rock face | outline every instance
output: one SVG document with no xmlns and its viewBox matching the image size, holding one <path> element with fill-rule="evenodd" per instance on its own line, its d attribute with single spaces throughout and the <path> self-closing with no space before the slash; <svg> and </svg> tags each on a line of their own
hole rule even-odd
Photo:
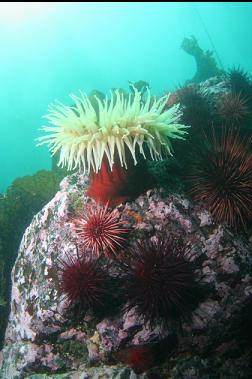
<svg viewBox="0 0 252 379">
<path fill-rule="evenodd" d="M 84 319 L 76 321 L 70 318 L 67 312 L 67 301 L 59 291 L 57 267 L 59 258 L 77 254 L 71 231 L 70 213 L 82 203 L 86 201 L 85 193 L 88 183 L 88 178 L 75 174 L 64 179 L 61 184 L 61 189 L 52 200 L 35 217 L 23 236 L 17 260 L 12 272 L 12 295 L 11 312 L 5 338 L 5 345 L 0 357 L 1 366 L 0 377 L 4 379 L 25 378 L 44 378 L 53 373 L 55 378 L 153 378 L 236 378 L 251 378 L 251 335 L 249 335 L 252 291 L 251 274 L 252 263 L 251 254 L 251 245 L 224 227 L 214 224 L 208 212 L 176 194 L 168 195 L 163 190 L 152 190 L 142 195 L 133 202 L 117 207 L 120 218 L 132 231 L 132 239 L 145 239 L 156 234 L 161 229 L 168 233 L 179 233 L 191 248 L 191 260 L 195 262 L 196 274 L 205 293 L 189 318 L 179 323 L 173 323 L 165 329 L 158 328 L 150 329 L 134 311 L 119 311 L 115 314 L 98 319 L 89 314 Z"/>
</svg>

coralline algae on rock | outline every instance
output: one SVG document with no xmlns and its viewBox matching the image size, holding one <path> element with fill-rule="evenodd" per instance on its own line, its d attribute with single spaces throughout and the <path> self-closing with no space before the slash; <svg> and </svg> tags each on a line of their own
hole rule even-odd
<svg viewBox="0 0 252 379">
<path fill-rule="evenodd" d="M 12 272 L 12 295 L 11 312 L 5 339 L 5 346 L 1 354 L 1 366 L 0 377 L 4 379 L 29 378 L 45 378 L 46 373 L 60 374 L 60 378 L 159 378 L 185 378 L 189 371 L 195 373 L 193 377 L 201 379 L 215 376 L 204 376 L 207 371 L 222 369 L 229 358 L 226 350 L 221 356 L 221 364 L 219 359 L 220 347 L 224 343 L 236 344 L 237 359 L 232 359 L 234 370 L 243 363 L 243 377 L 230 369 L 230 378 L 245 378 L 248 368 L 246 355 L 250 354 L 250 350 L 239 354 L 239 332 L 243 328 L 239 323 L 239 315 L 245 310 L 251 300 L 251 247 L 244 241 L 235 237 L 230 231 L 223 227 L 214 225 L 210 216 L 206 211 L 193 206 L 188 200 L 175 194 L 166 195 L 163 190 L 151 190 L 134 201 L 117 207 L 121 218 L 132 231 L 130 238 L 135 239 L 149 238 L 161 230 L 183 236 L 184 241 L 192 248 L 191 259 L 197 261 L 197 275 L 206 287 L 203 297 L 189 319 L 185 320 L 180 323 L 172 323 L 165 331 L 158 328 L 149 329 L 133 310 L 120 312 L 98 320 L 90 315 L 79 321 L 69 319 L 67 311 L 68 306 L 64 296 L 60 293 L 57 272 L 57 260 L 67 255 L 77 254 L 71 234 L 71 226 L 69 222 L 69 213 L 78 204 L 87 200 L 84 193 L 88 183 L 88 178 L 75 174 L 64 179 L 59 192 L 35 217 L 23 237 L 17 260 Z M 167 339 L 166 363 L 163 367 L 157 358 L 153 365 L 159 365 L 146 373 L 134 373 L 133 369 L 121 366 L 131 365 L 135 358 L 134 354 L 141 358 L 139 351 L 145 352 Z M 138 363 L 142 370 L 143 362 Z M 212 358 L 206 359 L 206 353 Z M 129 356 L 132 363 L 126 361 Z M 174 357 L 169 361 L 171 353 Z M 125 358 L 120 362 L 121 355 Z"/>
</svg>

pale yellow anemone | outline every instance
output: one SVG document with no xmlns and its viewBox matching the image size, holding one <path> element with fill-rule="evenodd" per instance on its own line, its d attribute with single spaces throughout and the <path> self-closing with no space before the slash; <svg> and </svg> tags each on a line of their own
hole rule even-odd
<svg viewBox="0 0 252 379">
<path fill-rule="evenodd" d="M 134 87 L 134 92 L 128 96 L 118 91 L 111 93 L 111 100 L 106 97 L 104 101 L 96 97 L 98 111 L 94 108 L 87 95 L 80 92 L 80 96 L 70 95 L 74 105 L 67 106 L 59 102 L 49 105 L 49 114 L 45 117 L 49 122 L 50 126 L 44 126 L 40 129 L 50 134 L 38 138 L 39 145 L 47 143 L 53 156 L 60 149 L 60 156 L 58 166 L 66 167 L 70 170 L 77 168 L 88 174 L 91 168 L 96 172 L 100 170 L 103 157 L 107 157 L 111 170 L 114 163 L 115 155 L 117 150 L 121 166 L 127 168 L 126 155 L 126 146 L 129 150 L 136 165 L 137 163 L 137 149 L 146 159 L 143 146 L 148 147 L 152 160 L 161 160 L 164 156 L 171 155 L 171 138 L 184 139 L 185 129 L 190 127 L 179 123 L 181 115 L 180 105 L 176 104 L 169 109 L 165 109 L 169 95 L 166 95 L 159 99 L 153 98 L 149 90 L 144 101 L 140 92 Z"/>
</svg>

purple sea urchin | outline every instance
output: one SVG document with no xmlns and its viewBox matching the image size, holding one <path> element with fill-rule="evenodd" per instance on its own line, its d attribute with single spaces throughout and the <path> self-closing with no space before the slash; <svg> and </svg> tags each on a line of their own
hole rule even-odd
<svg viewBox="0 0 252 379">
<path fill-rule="evenodd" d="M 195 280 L 193 264 L 185 258 L 186 250 L 183 244 L 180 240 L 176 240 L 171 236 L 167 238 L 157 238 L 155 241 L 151 239 L 135 243 L 135 246 L 129 249 L 128 254 L 129 261 L 123 267 L 123 272 L 125 291 L 128 302 L 127 309 L 135 307 L 139 315 L 143 317 L 146 322 L 153 326 L 157 324 L 164 324 L 170 319 L 185 316 L 193 301 L 193 289 L 195 286 Z"/>
</svg>

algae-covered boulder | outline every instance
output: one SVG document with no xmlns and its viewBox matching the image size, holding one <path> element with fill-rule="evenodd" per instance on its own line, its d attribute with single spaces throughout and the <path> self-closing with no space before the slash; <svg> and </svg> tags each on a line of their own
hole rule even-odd
<svg viewBox="0 0 252 379">
<path fill-rule="evenodd" d="M 18 248 L 25 230 L 31 221 L 33 216 L 53 197 L 59 188 L 59 183 L 66 174 L 62 171 L 55 172 L 51 171 L 41 170 L 31 176 L 27 176 L 18 178 L 9 186 L 5 194 L 0 196 L 0 316 L 0 349 L 2 346 L 6 323 L 9 311 L 10 275 L 11 270 L 17 255 Z"/>
<path fill-rule="evenodd" d="M 33 218 L 23 237 L 16 262 L 12 272 L 12 289 L 11 312 L 5 338 L 5 345 L 1 355 L 1 379 L 26 378 L 45 378 L 51 375 L 55 378 L 158 378 L 249 378 L 251 374 L 251 345 L 249 332 L 252 288 L 251 281 L 251 245 L 226 228 L 214 224 L 208 212 L 179 195 L 166 193 L 162 190 L 151 190 L 139 196 L 136 200 L 117 207 L 116 211 L 120 221 L 129 231 L 127 243 L 129 244 L 154 238 L 160 233 L 182 236 L 184 242 L 189 248 L 188 258 L 193 265 L 200 291 L 195 293 L 197 300 L 188 317 L 171 320 L 164 325 L 150 326 L 134 307 L 128 308 L 123 305 L 124 297 L 121 305 L 97 315 L 91 312 L 76 314 L 62 290 L 59 279 L 59 262 L 67 257 L 75 257 L 77 253 L 72 218 L 74 214 L 78 214 L 83 204 L 91 202 L 85 195 L 89 178 L 75 174 L 62 180 L 60 192 Z M 115 277 L 116 264 L 122 259 L 107 256 L 111 277 Z"/>
</svg>

